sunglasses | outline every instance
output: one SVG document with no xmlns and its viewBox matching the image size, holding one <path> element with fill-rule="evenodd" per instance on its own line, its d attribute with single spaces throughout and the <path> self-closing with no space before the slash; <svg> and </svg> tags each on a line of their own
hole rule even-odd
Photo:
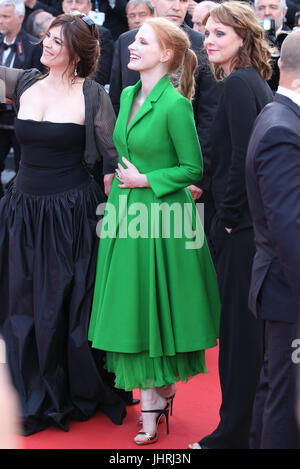
<svg viewBox="0 0 300 469">
<path fill-rule="evenodd" d="M 88 26 L 93 37 L 95 38 L 95 31 L 96 25 L 93 20 L 90 17 L 86 16 L 81 17 L 81 18 Z"/>
<path fill-rule="evenodd" d="M 69 14 L 76 16 L 80 16 L 80 17 L 88 26 L 93 37 L 95 38 L 95 31 L 96 25 L 94 21 L 89 17 L 78 11 L 73 11 Z"/>
</svg>

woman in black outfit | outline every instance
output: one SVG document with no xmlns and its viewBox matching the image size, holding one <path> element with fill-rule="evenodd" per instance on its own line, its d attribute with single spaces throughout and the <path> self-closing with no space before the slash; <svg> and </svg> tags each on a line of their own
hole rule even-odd
<svg viewBox="0 0 300 469">
<path fill-rule="evenodd" d="M 245 181 L 245 161 L 249 139 L 255 119 L 264 106 L 272 100 L 272 93 L 266 82 L 273 72 L 269 63 L 270 53 L 261 28 L 250 6 L 242 2 L 228 1 L 215 7 L 206 15 L 205 46 L 210 61 L 214 66 L 216 78 L 220 81 L 221 97 L 212 132 L 211 168 L 212 174 L 212 191 L 216 212 L 212 222 L 210 235 L 213 245 L 213 252 L 219 283 L 221 299 L 221 314 L 219 352 L 219 370 L 222 395 L 222 402 L 220 410 L 220 423 L 214 432 L 197 443 L 190 445 L 191 449 L 210 448 L 248 448 L 253 403 L 263 355 L 262 346 L 262 326 L 248 308 L 248 295 L 250 283 L 252 261 L 255 253 L 253 229 L 248 205 Z"/>
<path fill-rule="evenodd" d="M 50 70 L 45 76 L 35 69 L 25 71 L 0 67 L 0 89 L 5 91 L 5 96 L 12 99 L 17 116 L 15 126 L 22 149 L 20 170 L 8 192 L 0 201 L 0 293 L 1 305 L 0 320 L 1 332 L 6 342 L 7 357 L 13 382 L 18 392 L 21 403 L 24 434 L 28 435 L 55 424 L 67 431 L 70 419 L 85 420 L 100 408 L 116 423 L 121 424 L 125 406 L 106 382 L 100 366 L 96 365 L 87 340 L 87 331 L 91 308 L 98 244 L 96 233 L 96 207 L 106 199 L 100 187 L 91 177 L 89 171 L 98 160 L 102 162 L 105 188 L 108 193 L 117 163 L 117 154 L 112 140 L 115 118 L 109 98 L 104 89 L 87 77 L 95 70 L 99 54 L 98 31 L 93 22 L 83 15 L 61 15 L 53 21 L 44 37 L 41 61 Z"/>
</svg>

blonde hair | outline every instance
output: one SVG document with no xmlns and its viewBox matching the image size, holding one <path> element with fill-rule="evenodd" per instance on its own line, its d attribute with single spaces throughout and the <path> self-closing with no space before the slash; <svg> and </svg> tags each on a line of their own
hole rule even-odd
<svg viewBox="0 0 300 469">
<path fill-rule="evenodd" d="M 210 16 L 216 21 L 228 26 L 232 27 L 238 36 L 243 39 L 243 43 L 237 55 L 234 59 L 232 65 L 234 70 L 251 66 L 255 67 L 262 78 L 266 80 L 270 79 L 272 75 L 271 58 L 271 48 L 265 38 L 263 29 L 260 25 L 253 10 L 247 3 L 231 0 L 217 5 L 206 14 L 203 20 L 204 25 Z M 222 80 L 225 76 L 224 72 L 221 66 L 217 64 L 213 64 L 215 75 L 218 80 Z"/>
<path fill-rule="evenodd" d="M 182 66 L 178 90 L 182 95 L 191 100 L 194 94 L 195 87 L 194 76 L 194 72 L 197 66 L 197 56 L 190 48 L 190 41 L 188 35 L 178 26 L 169 20 L 160 17 L 158 18 L 147 18 L 143 24 L 148 24 L 154 31 L 162 48 L 165 49 L 170 49 L 172 52 L 172 56 L 168 64 L 168 72 L 172 73 L 179 69 Z"/>
</svg>

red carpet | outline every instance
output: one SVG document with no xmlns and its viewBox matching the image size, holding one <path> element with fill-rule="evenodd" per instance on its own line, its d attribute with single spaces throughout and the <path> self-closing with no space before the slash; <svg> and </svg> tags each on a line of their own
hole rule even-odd
<svg viewBox="0 0 300 469">
<path fill-rule="evenodd" d="M 139 447 L 133 442 L 133 438 L 139 430 L 137 423 L 140 412 L 140 405 L 127 407 L 127 415 L 122 426 L 115 426 L 102 412 L 97 414 L 87 422 L 71 422 L 69 433 L 53 427 L 31 436 L 22 438 L 22 445 L 24 449 L 129 449 L 134 450 L 139 449 L 187 449 L 190 442 L 196 442 L 215 429 L 219 421 L 220 392 L 217 361 L 218 357 L 218 346 L 207 351 L 207 366 L 209 373 L 196 376 L 186 384 L 179 383 L 177 393 L 173 405 L 173 415 L 170 419 L 170 434 L 166 435 L 166 426 L 163 422 L 159 427 L 159 441 L 152 445 Z M 139 397 L 138 391 L 134 393 L 135 397 Z"/>
</svg>

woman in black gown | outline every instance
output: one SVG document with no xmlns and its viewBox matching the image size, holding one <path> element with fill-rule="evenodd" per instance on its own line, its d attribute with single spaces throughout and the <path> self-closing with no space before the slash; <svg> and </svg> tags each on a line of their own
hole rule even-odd
<svg viewBox="0 0 300 469">
<path fill-rule="evenodd" d="M 87 340 L 87 329 L 89 320 L 97 255 L 96 208 L 106 197 L 89 172 L 98 160 L 102 163 L 105 192 L 108 193 L 118 157 L 111 140 L 115 118 L 109 98 L 101 86 L 87 78 L 95 69 L 99 53 L 98 31 L 91 19 L 82 15 L 61 15 L 53 21 L 43 40 L 42 63 L 50 69 L 44 76 L 36 70 L 19 70 L 0 67 L 0 90 L 4 90 L 6 98 L 12 99 L 17 115 L 15 129 L 22 148 L 20 171 L 6 194 L 0 201 L 0 320 L 1 332 L 6 342 L 7 357 L 13 382 L 18 392 L 21 403 L 24 434 L 28 435 L 54 424 L 67 431 L 70 419 L 86 420 L 98 409 L 103 410 L 115 423 L 120 424 L 124 415 L 124 404 L 107 383 L 101 367 L 94 359 Z"/>
</svg>

